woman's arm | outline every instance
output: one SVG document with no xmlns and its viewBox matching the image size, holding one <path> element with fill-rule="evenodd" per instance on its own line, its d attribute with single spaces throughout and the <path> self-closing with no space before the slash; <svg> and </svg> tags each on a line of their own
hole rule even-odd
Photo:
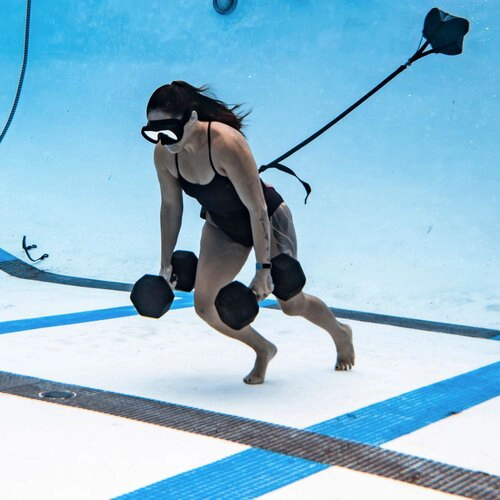
<svg viewBox="0 0 500 500">
<path fill-rule="evenodd" d="M 244 205 L 249 210 L 256 261 L 263 263 L 269 263 L 271 254 L 270 223 L 266 204 L 257 166 L 250 149 L 244 137 L 237 131 L 228 126 L 221 124 L 215 124 L 217 128 L 221 127 L 219 133 L 215 135 L 212 147 L 214 162 L 221 168 L 231 181 Z"/>
<path fill-rule="evenodd" d="M 160 186 L 161 196 L 160 222 L 161 234 L 161 264 L 160 274 L 170 277 L 171 269 L 171 259 L 178 237 L 181 225 L 183 208 L 182 190 L 178 181 L 167 169 L 168 160 L 170 162 L 169 153 L 160 145 L 156 145 L 154 153 L 154 161 Z"/>
</svg>

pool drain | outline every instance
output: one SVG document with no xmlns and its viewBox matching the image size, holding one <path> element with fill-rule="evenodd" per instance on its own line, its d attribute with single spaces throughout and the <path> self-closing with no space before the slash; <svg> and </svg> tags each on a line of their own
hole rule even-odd
<svg viewBox="0 0 500 500">
<path fill-rule="evenodd" d="M 237 5 L 238 1 L 236 0 L 213 0 L 213 5 L 215 10 L 220 14 L 224 15 L 228 15 L 232 13 L 235 9 Z"/>
<path fill-rule="evenodd" d="M 66 400 L 75 398 L 77 394 L 71 391 L 57 390 L 53 390 L 55 391 L 46 391 L 39 393 L 39 397 L 43 399 L 50 400 Z"/>
</svg>

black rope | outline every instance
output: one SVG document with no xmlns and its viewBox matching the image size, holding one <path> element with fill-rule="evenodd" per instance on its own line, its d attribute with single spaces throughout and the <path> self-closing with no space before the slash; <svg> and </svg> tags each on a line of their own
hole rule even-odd
<svg viewBox="0 0 500 500">
<path fill-rule="evenodd" d="M 325 132 L 330 128 L 341 120 L 388 83 L 403 71 L 409 67 L 412 63 L 421 58 L 435 52 L 432 50 L 425 52 L 424 51 L 430 43 L 426 42 L 406 63 L 402 65 L 390 75 L 370 91 L 339 115 L 315 133 L 293 148 L 286 153 L 266 165 L 266 168 L 281 162 L 314 140 Z"/>
<path fill-rule="evenodd" d="M 29 39 L 30 28 L 31 8 L 31 0 L 27 0 L 26 15 L 25 33 L 24 40 L 24 50 L 22 67 L 20 77 L 14 102 L 9 116 L 5 126 L 0 136 L 0 143 L 2 142 L 10 126 L 14 116 L 19 100 L 24 80 L 28 57 Z"/>
<path fill-rule="evenodd" d="M 259 169 L 259 174 L 268 169 L 273 168 L 277 169 L 295 176 L 303 185 L 306 191 L 307 195 L 304 201 L 305 204 L 311 192 L 311 188 L 309 184 L 301 179 L 290 169 L 282 164 L 281 162 L 301 149 L 317 138 L 345 117 L 365 101 L 411 65 L 415 61 L 432 53 L 435 53 L 435 49 L 424 52 L 430 43 L 426 41 L 423 46 L 418 49 L 415 53 L 406 63 L 402 65 L 390 75 L 343 112 L 319 130 L 284 154 L 266 165 L 262 165 Z"/>
</svg>

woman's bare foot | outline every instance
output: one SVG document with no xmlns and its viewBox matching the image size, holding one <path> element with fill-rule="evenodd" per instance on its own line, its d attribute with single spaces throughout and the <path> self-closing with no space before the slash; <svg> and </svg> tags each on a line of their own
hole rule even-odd
<svg viewBox="0 0 500 500">
<path fill-rule="evenodd" d="M 350 326 L 346 324 L 343 324 L 337 321 L 340 328 L 337 329 L 335 336 L 332 335 L 334 341 L 337 349 L 337 360 L 335 369 L 341 371 L 349 370 L 355 365 L 355 356 L 352 338 L 352 330 Z"/>
<path fill-rule="evenodd" d="M 261 384 L 264 382 L 266 372 L 269 362 L 273 359 L 277 352 L 276 346 L 269 341 L 269 344 L 264 352 L 258 353 L 256 359 L 254 367 L 252 370 L 243 380 L 246 384 L 252 385 Z"/>
</svg>

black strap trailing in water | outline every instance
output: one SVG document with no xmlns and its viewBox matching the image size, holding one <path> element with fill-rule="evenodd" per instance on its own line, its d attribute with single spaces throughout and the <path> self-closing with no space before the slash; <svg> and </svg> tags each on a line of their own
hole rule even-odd
<svg viewBox="0 0 500 500">
<path fill-rule="evenodd" d="M 44 260 L 50 256 L 48 254 L 44 254 L 40 257 L 37 259 L 33 259 L 30 254 L 29 251 L 37 248 L 37 245 L 33 245 L 27 246 L 26 243 L 26 236 L 23 236 L 22 245 L 23 249 L 28 257 L 32 262 L 36 262 Z"/>
<path fill-rule="evenodd" d="M 280 164 L 275 161 L 267 165 L 261 166 L 258 171 L 261 173 L 270 168 L 274 168 L 290 175 L 294 176 L 301 182 L 305 189 L 307 194 L 305 199 L 305 203 L 307 203 L 307 199 L 312 190 L 311 186 L 306 182 L 301 179 L 296 175 L 294 171 L 284 165 Z"/>
<path fill-rule="evenodd" d="M 307 193 L 305 204 L 311 191 L 310 185 L 298 177 L 292 170 L 280 163 L 314 140 L 350 113 L 394 78 L 416 61 L 428 55 L 433 54 L 457 55 L 461 53 L 463 48 L 463 40 L 469 29 L 469 22 L 465 19 L 453 16 L 434 7 L 427 15 L 424 22 L 423 35 L 427 40 L 406 63 L 402 65 L 390 75 L 347 109 L 316 132 L 284 154 L 266 165 L 259 167 L 259 174 L 272 167 L 296 177 L 303 185 Z M 424 51 L 430 44 L 432 49 Z"/>
</svg>

